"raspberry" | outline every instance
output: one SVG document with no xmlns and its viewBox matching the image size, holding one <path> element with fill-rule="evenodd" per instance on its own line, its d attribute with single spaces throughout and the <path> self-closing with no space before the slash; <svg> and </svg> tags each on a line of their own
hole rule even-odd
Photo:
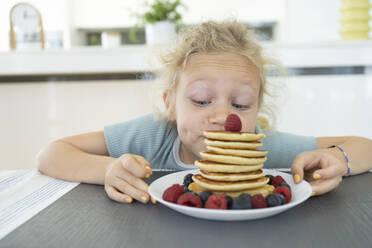
<svg viewBox="0 0 372 248">
<path fill-rule="evenodd" d="M 263 196 L 262 194 L 257 194 L 251 197 L 251 199 L 252 207 L 256 209 L 257 208 L 266 208 L 267 206 L 266 200 Z"/>
<path fill-rule="evenodd" d="M 271 181 L 271 183 L 274 187 L 278 187 L 281 183 L 286 183 L 286 181 L 279 175 L 274 177 L 273 177 Z"/>
<path fill-rule="evenodd" d="M 177 203 L 177 204 L 192 207 L 196 207 L 201 208 L 202 206 L 202 202 L 200 198 L 196 195 L 192 193 L 184 193 L 178 198 Z"/>
<path fill-rule="evenodd" d="M 227 209 L 227 200 L 223 194 L 218 194 L 220 195 L 211 195 L 208 199 L 205 204 L 205 208 L 212 209 Z"/>
<path fill-rule="evenodd" d="M 274 194 L 276 193 L 281 194 L 283 195 L 285 199 L 285 203 L 288 203 L 291 199 L 291 192 L 287 187 L 283 186 L 275 188 L 273 192 Z"/>
<path fill-rule="evenodd" d="M 225 129 L 225 131 L 238 132 L 240 132 L 242 127 L 242 124 L 240 118 L 235 114 L 231 114 L 227 116 L 224 127 Z"/>
<path fill-rule="evenodd" d="M 165 190 L 162 196 L 163 200 L 174 203 L 176 203 L 178 199 L 183 193 L 183 187 L 179 184 L 173 184 L 173 185 Z"/>
<path fill-rule="evenodd" d="M 286 183 L 282 183 L 277 186 L 279 187 L 283 186 L 288 188 L 290 191 L 291 189 L 290 185 L 289 185 Z"/>
</svg>

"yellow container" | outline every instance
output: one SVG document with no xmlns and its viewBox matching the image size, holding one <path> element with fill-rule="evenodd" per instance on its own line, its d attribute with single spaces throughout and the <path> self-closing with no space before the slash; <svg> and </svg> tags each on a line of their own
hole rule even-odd
<svg viewBox="0 0 372 248">
<path fill-rule="evenodd" d="M 369 0 L 341 0 L 341 4 L 340 11 L 341 14 L 340 23 L 341 26 L 339 31 L 340 35 L 343 40 L 364 40 L 369 38 L 368 34 L 370 30 L 369 23 L 370 18 L 369 11 L 371 7 Z"/>
</svg>

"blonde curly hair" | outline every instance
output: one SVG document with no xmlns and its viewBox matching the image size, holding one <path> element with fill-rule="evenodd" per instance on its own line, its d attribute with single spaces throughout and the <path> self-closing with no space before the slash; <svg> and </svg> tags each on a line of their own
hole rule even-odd
<svg viewBox="0 0 372 248">
<path fill-rule="evenodd" d="M 260 83 L 260 87 L 258 103 L 258 114 L 256 124 L 264 130 L 274 128 L 276 122 L 275 105 L 271 104 L 266 100 L 275 96 L 272 92 L 268 93 L 268 80 L 265 74 L 265 69 L 270 68 L 271 72 L 273 68 L 279 69 L 281 75 L 284 71 L 283 68 L 276 60 L 268 58 L 263 55 L 262 47 L 254 41 L 254 35 L 252 30 L 248 29 L 246 25 L 238 23 L 237 21 L 231 21 L 219 22 L 209 21 L 182 30 L 174 47 L 160 57 L 163 67 L 159 74 L 156 86 L 156 93 L 167 92 L 170 99 L 169 103 L 170 113 L 175 107 L 175 96 L 180 74 L 185 68 L 190 57 L 195 54 L 204 54 L 224 52 L 229 52 L 241 55 L 253 62 L 259 72 Z M 155 106 L 155 114 L 159 117 L 167 117 L 165 112 Z"/>
</svg>

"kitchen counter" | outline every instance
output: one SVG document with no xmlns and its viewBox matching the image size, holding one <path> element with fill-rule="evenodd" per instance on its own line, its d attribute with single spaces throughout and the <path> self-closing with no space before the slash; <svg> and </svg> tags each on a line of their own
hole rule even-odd
<svg viewBox="0 0 372 248">
<path fill-rule="evenodd" d="M 154 72 L 160 68 L 157 56 L 167 47 L 151 47 L 143 45 L 129 45 L 110 49 L 104 49 L 101 47 L 79 47 L 67 50 L 28 51 L 0 52 L 0 77 L 11 76 L 34 75 L 73 74 L 122 73 Z M 331 42 L 284 44 L 269 42 L 261 42 L 267 54 L 280 60 L 286 68 L 331 67 L 339 67 L 372 66 L 372 41 L 339 41 Z"/>
</svg>

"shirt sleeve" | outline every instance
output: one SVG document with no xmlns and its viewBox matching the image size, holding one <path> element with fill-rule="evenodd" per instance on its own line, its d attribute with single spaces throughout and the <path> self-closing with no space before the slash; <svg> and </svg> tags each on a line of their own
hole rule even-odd
<svg viewBox="0 0 372 248">
<path fill-rule="evenodd" d="M 271 131 L 264 132 L 257 128 L 255 132 L 265 133 L 266 137 L 262 141 L 263 145 L 260 150 L 268 150 L 267 159 L 264 165 L 264 168 L 290 168 L 292 164 L 294 158 L 300 153 L 307 151 L 316 149 L 316 138 L 312 136 L 306 136 L 296 135 L 288 133 L 270 130 Z"/>
<path fill-rule="evenodd" d="M 107 126 L 104 127 L 104 134 L 107 148 L 110 156 L 117 158 L 124 154 L 134 154 L 142 156 L 152 165 L 161 168 L 166 165 L 165 161 L 168 161 L 170 156 L 172 155 L 172 149 L 174 141 L 177 135 L 176 129 L 172 127 L 172 124 L 167 122 L 164 120 L 156 120 L 152 114 L 148 114 L 131 120 L 116 124 Z"/>
</svg>

